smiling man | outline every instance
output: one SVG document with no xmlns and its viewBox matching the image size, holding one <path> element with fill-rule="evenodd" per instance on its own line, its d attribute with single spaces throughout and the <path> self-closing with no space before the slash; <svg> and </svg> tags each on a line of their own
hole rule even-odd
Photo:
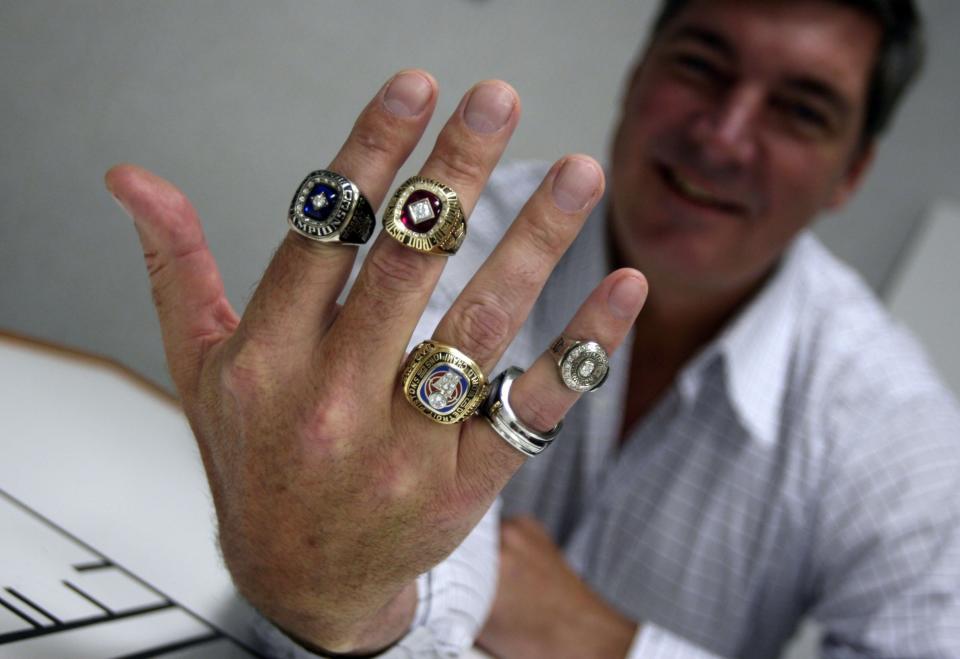
<svg viewBox="0 0 960 659">
<path fill-rule="evenodd" d="M 276 655 L 456 656 L 474 642 L 505 658 L 776 657 L 805 616 L 822 623 L 826 658 L 960 657 L 960 411 L 914 341 L 893 323 L 865 285 L 805 231 L 818 215 L 849 200 L 872 160 L 876 140 L 922 59 L 914 4 L 906 0 L 667 0 L 627 88 L 613 143 L 608 193 L 596 162 L 570 155 L 553 165 L 515 164 L 493 169 L 518 121 L 519 99 L 506 83 L 491 80 L 472 87 L 441 132 L 420 174 L 395 193 L 385 224 L 341 306 L 340 293 L 392 179 L 423 133 L 436 101 L 436 83 L 425 71 L 401 71 L 367 105 L 329 171 L 314 172 L 301 184 L 290 210 L 292 225 L 241 319 L 230 306 L 193 208 L 172 185 L 134 166 L 120 166 L 107 173 L 107 185 L 135 220 L 148 266 L 169 365 L 200 447 L 216 506 L 222 552 L 239 590 L 263 613 L 265 650 Z M 498 364 L 530 367 L 506 373 L 476 417 L 486 375 Z M 558 356 L 570 343 L 593 361 L 558 370 Z M 587 379 L 608 382 L 572 409 Z M 614 352 L 608 364 L 587 340 Z M 410 341 L 431 336 L 406 358 Z M 338 204 L 311 204 L 322 192 Z M 562 437 L 552 431 L 566 415 Z"/>
</svg>

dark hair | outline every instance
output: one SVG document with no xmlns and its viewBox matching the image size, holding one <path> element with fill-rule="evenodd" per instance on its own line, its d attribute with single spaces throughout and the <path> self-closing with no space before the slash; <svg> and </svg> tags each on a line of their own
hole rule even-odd
<svg viewBox="0 0 960 659">
<path fill-rule="evenodd" d="M 830 0 L 837 3 L 858 9 L 873 18 L 881 27 L 883 34 L 870 82 L 864 123 L 861 135 L 861 143 L 867 144 L 886 129 L 905 91 L 916 78 L 923 64 L 925 49 L 922 20 L 913 0 Z M 657 36 L 671 20 L 688 4 L 690 0 L 663 0 L 653 25 L 653 37 Z"/>
</svg>

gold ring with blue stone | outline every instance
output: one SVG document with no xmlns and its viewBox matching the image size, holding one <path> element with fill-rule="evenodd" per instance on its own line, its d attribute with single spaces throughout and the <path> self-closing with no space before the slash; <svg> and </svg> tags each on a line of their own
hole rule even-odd
<svg viewBox="0 0 960 659">
<path fill-rule="evenodd" d="M 475 413 L 487 395 L 488 385 L 482 370 L 472 359 L 454 347 L 428 339 L 416 346 L 410 354 L 401 375 L 401 384 L 405 397 L 412 406 L 435 422 L 443 424 L 454 424 L 462 422 Z"/>
<path fill-rule="evenodd" d="M 288 223 L 293 230 L 306 237 L 319 242 L 336 242 L 359 245 L 367 242 L 372 235 L 376 220 L 372 207 L 353 182 L 341 175 L 328 170 L 318 170 L 309 174 L 299 186 L 291 204 L 288 215 Z"/>
<path fill-rule="evenodd" d="M 466 219 L 456 192 L 440 182 L 416 175 L 404 182 L 396 191 L 390 201 L 383 218 L 384 229 L 390 235 L 404 245 L 421 252 L 442 255 L 453 255 L 462 244 L 466 234 Z"/>
</svg>

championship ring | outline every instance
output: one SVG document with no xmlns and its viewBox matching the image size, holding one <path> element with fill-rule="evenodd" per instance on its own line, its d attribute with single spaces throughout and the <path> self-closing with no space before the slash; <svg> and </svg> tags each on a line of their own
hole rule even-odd
<svg viewBox="0 0 960 659">
<path fill-rule="evenodd" d="M 587 392 L 592 391 L 600 387 L 606 379 L 609 371 L 609 358 L 604 348 L 594 341 L 578 341 L 570 339 L 561 335 L 550 345 L 550 350 L 557 360 L 559 375 L 565 386 L 569 389 L 576 392 Z"/>
<path fill-rule="evenodd" d="M 406 246 L 424 253 L 447 255 L 455 254 L 466 236 L 466 220 L 456 192 L 439 182 L 423 177 L 416 176 L 409 179 L 398 188 L 391 199 L 383 218 L 384 228 L 388 234 Z"/>
<path fill-rule="evenodd" d="M 412 351 L 401 375 L 401 383 L 405 397 L 416 409 L 438 423 L 451 424 L 462 422 L 477 411 L 487 394 L 487 382 L 479 366 L 465 354 L 450 346 L 429 340 L 421 343 Z"/>
<path fill-rule="evenodd" d="M 359 191 L 356 185 L 342 175 L 326 170 L 317 170 L 308 175 L 300 185 L 292 201 L 288 215 L 289 226 L 296 232 L 308 238 L 321 242 L 338 242 L 350 244 L 364 244 L 371 236 L 376 222 L 374 213 L 368 201 Z"/>
</svg>

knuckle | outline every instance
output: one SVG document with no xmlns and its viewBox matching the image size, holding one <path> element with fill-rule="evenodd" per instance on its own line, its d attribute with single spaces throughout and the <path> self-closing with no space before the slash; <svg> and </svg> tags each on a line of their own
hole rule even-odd
<svg viewBox="0 0 960 659">
<path fill-rule="evenodd" d="M 332 459 L 338 461 L 345 459 L 351 448 L 349 440 L 351 426 L 350 422 L 352 401 L 337 395 L 333 392 L 328 391 L 323 393 L 309 411 L 299 429 L 300 439 L 312 458 Z"/>
<path fill-rule="evenodd" d="M 532 517 L 524 515 L 514 518 L 517 530 L 521 533 L 522 537 L 526 537 L 532 535 L 542 533 L 543 526 Z"/>
<path fill-rule="evenodd" d="M 392 161 L 395 157 L 393 143 L 390 137 L 375 123 L 363 119 L 355 125 L 350 141 L 357 147 L 357 155 L 369 162 L 384 160 Z"/>
<path fill-rule="evenodd" d="M 220 383 L 223 390 L 229 394 L 243 406 L 248 405 L 256 400 L 265 380 L 269 367 L 269 361 L 266 355 L 266 351 L 253 341 L 246 341 L 242 346 L 225 359 L 220 374 Z"/>
<path fill-rule="evenodd" d="M 486 361 L 500 349 L 508 340 L 512 324 L 511 317 L 502 301 L 490 296 L 466 302 L 461 312 L 453 314 L 453 333 L 461 349 L 475 360 Z"/>
<path fill-rule="evenodd" d="M 501 523 L 500 535 L 501 545 L 504 549 L 514 550 L 524 541 L 524 534 L 522 529 L 515 518 L 512 518 Z"/>
<path fill-rule="evenodd" d="M 165 202 L 158 215 L 158 221 L 154 226 L 159 229 L 158 233 L 170 252 L 177 257 L 196 251 L 204 246 L 204 239 L 194 207 L 182 191 L 176 189 Z"/>
<path fill-rule="evenodd" d="M 377 495 L 390 505 L 404 508 L 411 505 L 420 499 L 422 486 L 419 473 L 412 465 L 405 462 L 397 456 L 391 456 L 393 459 L 380 462 L 377 483 Z"/>
<path fill-rule="evenodd" d="M 366 260 L 365 265 L 368 269 L 369 278 L 367 284 L 370 288 L 370 293 L 375 296 L 380 295 L 391 300 L 396 295 L 406 295 L 420 290 L 424 286 L 426 262 L 422 256 L 412 250 L 400 248 L 394 248 L 391 244 L 390 248 L 372 250 Z"/>
<path fill-rule="evenodd" d="M 148 274 L 151 279 L 156 279 L 167 266 L 167 262 L 163 259 L 157 250 L 146 250 L 142 253 Z"/>
<path fill-rule="evenodd" d="M 532 249 L 531 253 L 542 254 L 552 258 L 558 257 L 566 250 L 568 238 L 564 230 L 551 216 L 548 212 L 536 208 L 525 218 L 523 234 Z"/>
<path fill-rule="evenodd" d="M 475 186 L 484 179 L 486 174 L 484 165 L 475 152 L 466 148 L 462 145 L 447 143 L 436 152 L 443 171 L 444 182 L 455 186 Z"/>
</svg>

